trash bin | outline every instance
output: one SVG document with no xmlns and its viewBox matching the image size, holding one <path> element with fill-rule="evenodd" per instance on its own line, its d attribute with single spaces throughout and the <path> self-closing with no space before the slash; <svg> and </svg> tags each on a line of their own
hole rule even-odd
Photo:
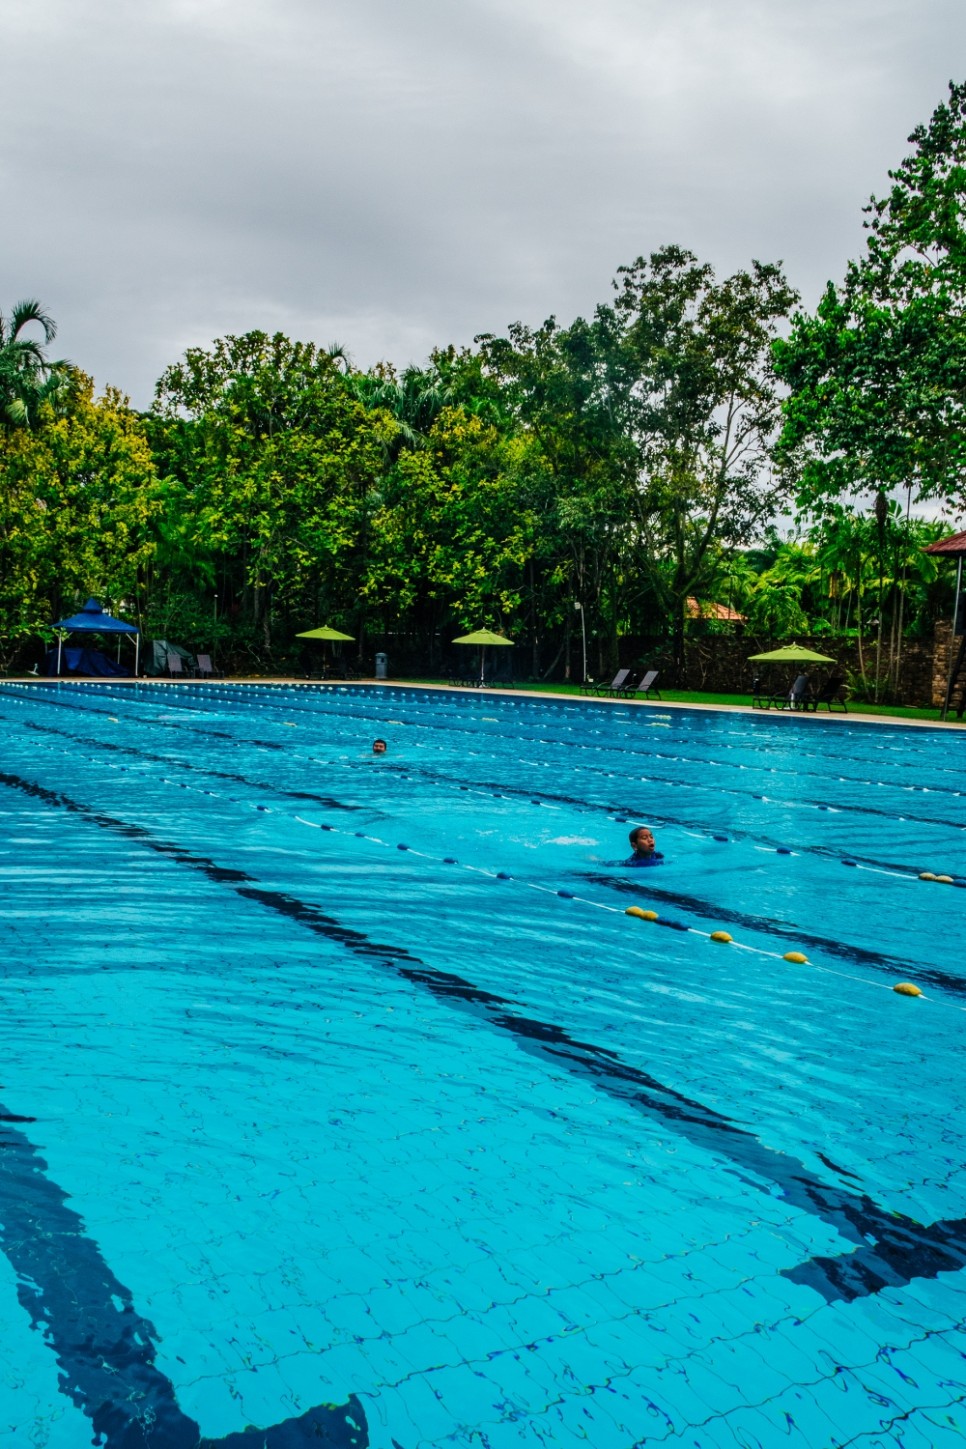
<svg viewBox="0 0 966 1449">
<path fill-rule="evenodd" d="M 388 657 L 386 653 L 382 652 L 377 652 L 375 656 L 375 678 L 378 680 L 385 680 L 388 676 Z"/>
</svg>

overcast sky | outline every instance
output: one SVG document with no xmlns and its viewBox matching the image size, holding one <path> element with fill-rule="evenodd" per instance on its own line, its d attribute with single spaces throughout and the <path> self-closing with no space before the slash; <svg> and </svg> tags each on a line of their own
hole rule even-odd
<svg viewBox="0 0 966 1449">
<path fill-rule="evenodd" d="M 256 327 L 347 347 L 356 363 L 422 361 L 432 347 L 553 314 L 566 321 L 608 297 L 615 268 L 670 241 L 685 244 L 723 271 L 760 259 L 782 259 L 808 305 L 861 246 L 861 206 L 906 152 L 906 136 L 966 73 L 965 0 L 130 0 L 3 0 L 0 22 L 3 67 L 0 183 L 4 199 L 1 308 L 27 295 L 41 298 L 60 324 L 55 351 L 147 406 L 159 371 L 189 346 Z"/>
</svg>

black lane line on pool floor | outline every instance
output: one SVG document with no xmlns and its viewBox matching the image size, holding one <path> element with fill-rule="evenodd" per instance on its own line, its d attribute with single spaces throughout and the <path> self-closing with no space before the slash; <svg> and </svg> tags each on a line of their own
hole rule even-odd
<svg viewBox="0 0 966 1449">
<path fill-rule="evenodd" d="M 708 921 L 712 920 L 794 939 L 799 944 L 820 948 L 830 955 L 851 964 L 867 966 L 883 974 L 906 971 L 908 963 L 892 960 L 884 955 L 805 932 L 792 924 L 723 908 L 701 898 L 659 888 L 649 878 L 646 890 L 648 898 L 667 901 Z M 249 781 L 247 777 L 173 759 L 131 746 L 78 736 L 54 726 L 25 721 L 24 728 L 129 757 L 145 759 L 172 768 L 179 767 L 202 775 L 246 785 L 283 798 L 312 801 L 347 812 L 360 808 L 309 792 L 291 791 L 265 781 Z M 917 965 L 916 974 L 920 981 L 955 996 L 966 996 L 966 978 L 955 977 L 936 968 Z M 641 895 L 644 891 L 641 882 L 589 872 L 578 872 L 578 877 L 625 894 Z M 615 814 L 623 807 L 609 806 L 588 806 L 571 797 L 522 791 L 514 787 L 504 787 L 504 793 L 526 798 L 568 803 Z M 400 765 L 385 765 L 385 769 L 407 774 L 428 775 L 445 783 L 456 783 L 427 769 Z M 823 847 L 797 847 L 798 853 L 811 852 L 827 856 Z M 672 821 L 681 828 L 687 828 L 679 821 Z M 467 790 L 481 787 L 459 787 Z M 0 719 L 9 718 L 0 712 Z"/>
<path fill-rule="evenodd" d="M 103 1449 L 302 1449 L 314 1439 L 335 1449 L 367 1449 L 369 1438 L 365 1412 L 354 1394 L 341 1406 L 323 1404 L 266 1429 L 248 1429 L 216 1439 L 203 1437 L 199 1425 L 180 1409 L 173 1384 L 156 1365 L 158 1329 L 136 1311 L 131 1291 L 116 1278 L 78 1214 L 67 1205 L 68 1195 L 48 1177 L 47 1163 L 27 1137 L 6 1123 L 33 1120 L 0 1112 L 0 1244 L 16 1275 L 18 1299 L 34 1327 L 53 1351 L 59 1368 L 58 1387 L 88 1419 Z"/>
<path fill-rule="evenodd" d="M 182 769 L 195 773 L 265 791 L 271 794 L 300 801 L 310 801 L 335 810 L 350 812 L 358 810 L 358 806 L 347 804 L 333 797 L 306 791 L 295 791 L 209 766 L 198 766 L 175 757 L 168 757 L 135 747 L 76 735 L 55 726 L 20 720 L 14 722 L 32 731 L 64 738 L 88 748 L 94 747 L 102 750 L 163 765 L 167 769 Z M 0 719 L 10 718 L 0 712 Z"/>
<path fill-rule="evenodd" d="M 793 809 L 816 810 L 829 810 L 842 815 L 853 813 L 896 821 L 897 811 L 852 803 L 830 806 L 826 801 L 808 799 L 786 800 L 775 797 L 765 797 L 748 789 L 732 785 L 711 785 L 705 781 L 680 781 L 665 775 L 651 775 L 647 783 L 657 783 L 670 788 L 714 788 L 716 793 L 748 799 L 768 799 L 770 803 Z M 654 759 L 673 761 L 685 760 L 690 764 L 721 764 L 732 769 L 740 768 L 730 762 L 701 757 L 699 760 L 658 750 L 635 751 L 634 759 L 645 764 Z M 162 728 L 234 740 L 239 738 L 226 732 L 161 719 L 145 719 L 143 724 L 156 724 Z M 903 813 L 902 819 L 924 826 L 934 826 L 944 829 L 962 830 L 964 826 L 959 822 L 928 816 L 920 816 Z M 109 717 L 109 710 L 93 708 L 85 701 L 78 703 L 50 699 L 45 696 L 43 700 L 55 707 Z M 525 739 L 526 744 L 547 744 L 564 749 L 572 748 L 575 742 L 555 738 L 548 740 L 538 735 Z M 285 705 L 272 703 L 262 706 L 280 713 L 307 713 L 304 707 L 291 708 L 288 701 Z M 239 742 L 279 751 L 287 747 L 275 742 L 243 739 Z M 619 752 L 619 747 L 576 742 L 580 750 Z M 484 783 L 473 788 L 490 789 L 505 788 L 506 793 L 528 793 L 516 787 L 500 787 Z M 890 867 L 916 874 L 923 866 L 893 865 L 889 862 Z M 801 847 L 802 852 L 809 850 L 832 856 L 837 854 L 820 847 Z M 481 736 L 466 728 L 461 728 L 460 732 L 479 740 Z M 569 797 L 548 795 L 547 798 L 574 803 Z M 134 704 L 147 706 L 156 702 L 135 698 Z M 887 782 L 886 788 L 903 790 L 899 782 Z M 885 863 L 873 860 L 863 862 L 883 869 Z M 953 793 L 941 786 L 927 793 Z M 417 721 L 411 721 L 410 726 L 418 728 L 430 728 Z M 497 732 L 495 737 L 507 741 L 512 737 Z M 185 704 L 180 706 L 187 714 L 194 706 Z M 604 773 L 590 766 L 588 773 Z M 432 771 L 424 769 L 423 773 L 433 775 Z M 809 775 L 817 776 L 818 772 L 808 771 Z M 359 711 L 351 717 L 360 718 Z M 417 767 L 413 767 L 412 773 L 419 772 Z M 771 773 L 777 767 L 767 767 Z M 489 737 L 491 731 L 482 737 Z M 448 779 L 441 775 L 437 778 Z"/>
<path fill-rule="evenodd" d="M 504 794 L 511 798 L 537 799 L 633 817 L 636 811 L 631 807 L 589 804 L 586 800 L 563 794 L 484 781 L 468 786 L 429 766 L 385 762 L 382 770 L 412 775 L 466 790 Z M 716 792 L 780 805 L 786 808 L 822 811 L 846 816 L 851 812 L 879 817 L 894 822 L 898 817 L 894 811 L 853 804 L 830 805 L 810 799 L 788 800 L 765 796 L 747 789 L 719 787 Z M 204 729 L 156 719 L 146 719 L 144 724 L 235 741 L 283 751 L 285 746 L 263 741 L 241 739 L 226 732 Z M 881 860 L 860 855 L 850 857 L 854 862 L 881 871 L 917 876 L 923 865 Z M 902 814 L 903 821 L 923 826 L 960 831 L 966 827 L 957 822 L 926 816 Z M 806 845 L 795 842 L 795 853 L 815 855 L 825 859 L 841 861 L 845 853 L 830 847 Z M 110 719 L 110 711 L 44 698 L 51 706 Z M 773 839 L 745 830 L 731 833 L 736 837 L 774 848 Z M 649 776 L 647 783 L 658 783 L 671 788 L 694 788 L 690 782 L 674 780 L 666 776 Z M 687 829 L 695 827 L 665 812 L 651 817 L 658 823 Z M 222 778 L 252 784 L 242 777 L 210 769 L 206 772 Z M 527 743 L 551 743 L 566 748 L 569 742 L 560 740 L 547 741 L 534 739 Z M 265 785 L 261 787 L 298 798 L 294 792 L 287 792 L 279 787 Z M 27 722 L 28 727 L 59 732 L 53 727 Z M 189 769 L 196 768 L 181 761 L 170 760 L 165 763 Z M 92 742 L 107 749 L 121 749 L 100 740 Z M 85 744 L 93 741 L 62 732 L 68 737 Z M 333 800 L 330 804 L 337 809 L 354 809 L 338 802 Z M 144 757 L 161 761 L 165 758 L 144 752 Z M 646 761 L 651 755 L 642 755 L 635 758 Z M 590 767 L 588 774 L 602 773 Z M 659 756 L 670 759 L 682 758 L 678 756 Z M 583 745 L 579 748 L 606 748 Z M 322 799 L 315 796 L 302 798 Z"/>
<path fill-rule="evenodd" d="M 829 1223 L 860 1249 L 834 1258 L 815 1258 L 782 1273 L 789 1278 L 795 1273 L 828 1300 L 854 1298 L 888 1284 L 898 1284 L 966 1268 L 966 1218 L 938 1221 L 929 1226 L 878 1205 L 868 1194 L 824 1183 L 792 1155 L 767 1147 L 749 1129 L 622 1060 L 614 1051 L 573 1037 L 564 1027 L 520 1014 L 514 1002 L 455 974 L 430 967 L 403 947 L 384 946 L 322 911 L 318 906 L 261 885 L 243 869 L 222 866 L 179 845 L 154 837 L 146 828 L 108 816 L 72 798 L 16 776 L 0 772 L 0 783 L 56 808 L 61 808 L 191 869 L 323 937 L 429 991 L 433 997 L 513 1037 L 523 1050 L 600 1087 L 615 1099 L 669 1125 L 697 1147 L 726 1162 L 742 1182 L 759 1190 L 763 1180 L 779 1186 L 786 1202 Z M 860 1271 L 849 1277 L 851 1263 Z"/>
<path fill-rule="evenodd" d="M 470 785 L 429 766 L 388 762 L 382 768 L 420 777 L 434 783 L 453 787 L 463 792 L 570 805 L 589 812 L 625 817 L 630 821 L 641 818 L 641 813 L 634 807 L 615 804 L 595 803 L 586 799 L 534 787 L 530 788 L 485 781 Z M 848 855 L 831 847 L 802 844 L 796 841 L 793 848 L 795 854 L 817 856 L 823 859 L 840 862 L 845 858 L 875 869 L 917 877 L 921 867 L 856 855 Z M 665 812 L 650 812 L 647 818 L 662 826 L 674 826 L 686 830 L 698 830 L 710 840 L 716 827 L 700 826 Z M 786 803 L 846 816 L 849 806 L 825 806 L 811 802 L 784 802 L 749 792 L 749 798 L 776 804 Z M 772 837 L 743 829 L 730 831 L 730 838 L 744 840 L 775 850 L 777 845 Z M 904 815 L 902 820 L 913 824 L 963 830 L 966 826 L 927 818 Z M 878 811 L 894 823 L 898 816 Z"/>
</svg>

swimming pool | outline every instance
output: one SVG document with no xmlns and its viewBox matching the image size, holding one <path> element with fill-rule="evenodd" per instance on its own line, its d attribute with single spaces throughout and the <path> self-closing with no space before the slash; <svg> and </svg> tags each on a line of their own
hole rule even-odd
<svg viewBox="0 0 966 1449">
<path fill-rule="evenodd" d="M 398 689 L 394 687 L 0 685 L 5 1048 L 0 1093 L 0 1445 L 221 1446 L 526 1446 L 954 1444 L 966 1429 L 966 1170 L 963 1099 L 966 891 L 917 879 L 923 869 L 964 879 L 964 736 L 895 727 Z M 651 823 L 667 862 L 653 871 L 621 868 L 632 822 Z M 900 980 L 916 981 L 924 999 L 895 995 Z M 655 910 L 657 922 L 626 916 L 628 905 Z"/>
</svg>

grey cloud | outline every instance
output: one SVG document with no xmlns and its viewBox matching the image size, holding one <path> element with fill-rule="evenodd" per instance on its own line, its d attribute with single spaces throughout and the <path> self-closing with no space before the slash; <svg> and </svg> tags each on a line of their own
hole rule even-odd
<svg viewBox="0 0 966 1449">
<path fill-rule="evenodd" d="M 682 241 L 723 269 L 780 256 L 808 302 L 861 244 L 861 204 L 904 152 L 906 134 L 938 103 L 966 33 L 961 1 L 714 0 L 352 0 L 139 0 L 8 0 L 0 21 L 5 77 L 0 179 L 8 205 L 2 304 L 37 293 L 61 322 L 61 349 L 103 382 L 116 382 L 146 404 L 156 375 L 187 346 L 254 325 L 347 345 L 358 362 L 420 360 L 432 345 L 501 329 L 513 318 L 569 317 L 606 297 L 616 266 L 669 240 Z"/>
</svg>

